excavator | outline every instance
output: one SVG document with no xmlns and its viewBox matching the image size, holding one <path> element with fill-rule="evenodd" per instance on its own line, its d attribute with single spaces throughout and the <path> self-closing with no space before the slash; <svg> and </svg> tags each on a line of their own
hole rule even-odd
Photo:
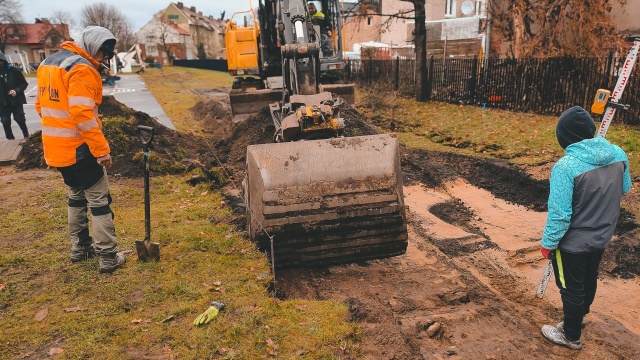
<svg viewBox="0 0 640 360">
<path fill-rule="evenodd" d="M 133 67 L 140 67 L 135 73 L 142 73 L 145 71 L 146 65 L 142 57 L 142 52 L 139 44 L 135 44 L 126 52 L 117 53 L 117 57 L 121 64 L 121 72 L 125 73 L 129 73 L 133 72 Z"/>
<path fill-rule="evenodd" d="M 257 8 L 233 14 L 226 27 L 226 43 L 229 71 L 235 77 L 230 97 L 233 116 L 255 114 L 267 107 L 274 126 L 273 143 L 248 145 L 246 157 L 246 176 L 243 182 L 249 236 L 263 250 L 271 254 L 273 266 L 277 268 L 319 266 L 358 262 L 400 255 L 406 251 L 408 237 L 400 165 L 399 145 L 396 139 L 388 135 L 344 137 L 345 121 L 340 115 L 340 109 L 353 101 L 353 84 L 339 84 L 339 73 L 344 67 L 342 56 L 342 25 L 337 0 L 260 0 Z M 307 7 L 311 2 L 320 13 L 311 15 Z M 243 20 L 235 21 L 240 16 Z"/>
</svg>

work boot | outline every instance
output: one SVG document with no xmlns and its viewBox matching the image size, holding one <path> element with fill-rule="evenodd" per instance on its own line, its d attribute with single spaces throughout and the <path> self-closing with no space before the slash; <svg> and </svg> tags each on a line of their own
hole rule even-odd
<svg viewBox="0 0 640 360">
<path fill-rule="evenodd" d="M 123 252 L 118 252 L 114 253 L 111 253 L 99 256 L 99 273 L 111 273 L 123 265 L 126 261 L 125 256 Z"/>
<path fill-rule="evenodd" d="M 70 255 L 70 259 L 72 263 L 82 262 L 95 257 L 96 255 L 95 249 L 91 246 L 81 246 L 81 247 L 74 249 L 71 250 Z"/>
<path fill-rule="evenodd" d="M 565 336 L 564 332 L 562 328 L 558 328 L 551 325 L 544 325 L 541 330 L 544 337 L 549 340 L 555 344 L 567 347 L 571 349 L 578 350 L 582 349 L 582 345 L 580 340 L 572 341 L 568 340 Z"/>
</svg>

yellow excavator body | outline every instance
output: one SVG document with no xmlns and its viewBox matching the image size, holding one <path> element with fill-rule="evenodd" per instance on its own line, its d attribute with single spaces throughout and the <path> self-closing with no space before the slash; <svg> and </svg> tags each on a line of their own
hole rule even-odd
<svg viewBox="0 0 640 360">
<path fill-rule="evenodd" d="M 259 32 L 258 25 L 240 27 L 235 23 L 228 21 L 226 27 L 225 38 L 227 57 L 227 61 L 229 72 L 233 75 L 257 75 L 259 72 L 258 36 Z"/>
</svg>

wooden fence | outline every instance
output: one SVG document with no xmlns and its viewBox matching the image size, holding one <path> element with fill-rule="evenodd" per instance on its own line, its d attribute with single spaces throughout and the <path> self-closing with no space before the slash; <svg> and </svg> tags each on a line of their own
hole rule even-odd
<svg viewBox="0 0 640 360">
<path fill-rule="evenodd" d="M 428 77 L 429 99 L 453 103 L 469 104 L 525 112 L 553 115 L 558 115 L 571 106 L 580 105 L 589 111 L 597 89 L 602 88 L 611 90 L 616 84 L 620 68 L 626 57 L 620 58 L 610 56 L 604 59 L 596 58 L 561 58 L 516 60 L 510 59 L 447 59 L 431 57 L 428 61 Z M 393 84 L 393 88 L 401 94 L 412 96 L 415 90 L 415 59 L 402 60 L 397 58 L 393 60 L 349 60 L 345 72 L 345 80 L 367 86 L 376 83 Z M 617 121 L 633 125 L 640 125 L 640 65 L 635 67 L 620 103 L 630 104 L 630 111 L 618 111 Z"/>
</svg>

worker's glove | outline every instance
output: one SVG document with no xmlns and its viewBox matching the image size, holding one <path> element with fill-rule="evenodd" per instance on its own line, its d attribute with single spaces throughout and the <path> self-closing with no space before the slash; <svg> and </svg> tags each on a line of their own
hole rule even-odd
<svg viewBox="0 0 640 360">
<path fill-rule="evenodd" d="M 212 321 L 214 317 L 216 317 L 219 312 L 225 308 L 225 306 L 222 302 L 213 301 L 207 310 L 201 314 L 197 316 L 193 323 L 194 326 L 200 326 L 205 325 Z"/>
<path fill-rule="evenodd" d="M 540 248 L 542 255 L 545 259 L 552 260 L 555 258 L 555 249 L 551 250 L 550 250 L 543 247 Z"/>
</svg>

